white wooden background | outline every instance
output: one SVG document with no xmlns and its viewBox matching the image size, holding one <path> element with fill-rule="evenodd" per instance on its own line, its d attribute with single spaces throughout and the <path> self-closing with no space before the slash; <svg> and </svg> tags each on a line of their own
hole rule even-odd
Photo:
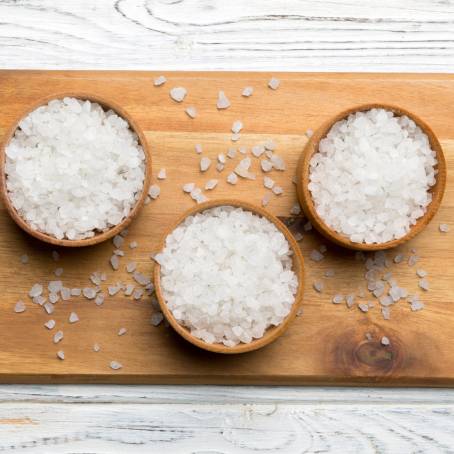
<svg viewBox="0 0 454 454">
<path fill-rule="evenodd" d="M 407 71 L 452 72 L 454 68 L 454 0 L 86 0 L 0 0 L 0 68 L 116 69 L 189 69 L 335 71 Z M 277 387 L 53 386 L 11 386 L 0 386 L 0 452 L 33 453 L 254 453 L 454 453 L 454 391 L 422 389 L 358 389 Z"/>
</svg>

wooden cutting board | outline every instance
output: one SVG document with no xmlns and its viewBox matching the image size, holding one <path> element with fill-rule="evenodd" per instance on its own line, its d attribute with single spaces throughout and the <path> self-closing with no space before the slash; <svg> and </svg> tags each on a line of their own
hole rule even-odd
<svg viewBox="0 0 454 454">
<path fill-rule="evenodd" d="M 154 176 L 160 168 L 167 168 L 168 178 L 160 183 L 162 196 L 146 206 L 131 228 L 127 241 L 138 241 L 137 249 L 126 247 L 121 270 L 113 273 L 108 263 L 114 246 L 110 242 L 80 250 L 60 250 L 61 260 L 56 264 L 51 257 L 52 248 L 27 236 L 13 224 L 3 207 L 0 222 L 0 286 L 2 293 L 0 304 L 0 382 L 78 383 L 315 384 L 430 386 L 454 385 L 454 158 L 454 75 L 406 74 L 273 74 L 281 80 L 281 87 L 274 92 L 267 87 L 270 73 L 166 73 L 169 82 L 158 89 L 151 82 L 159 74 L 147 72 L 98 72 L 0 71 L 0 140 L 17 116 L 41 96 L 67 91 L 83 91 L 101 95 L 123 105 L 144 130 L 152 148 Z M 109 297 L 101 308 L 82 298 L 57 303 L 53 317 L 64 332 L 64 340 L 56 347 L 52 342 L 53 333 L 42 326 L 50 317 L 38 306 L 31 303 L 26 295 L 35 282 L 47 285 L 58 265 L 64 268 L 63 281 L 68 288 L 89 285 L 88 274 L 97 270 L 109 272 L 107 284 L 132 280 L 123 268 L 130 259 L 136 261 L 140 271 L 151 275 L 153 265 L 149 259 L 166 227 L 194 203 L 180 188 L 186 182 L 202 183 L 211 177 L 222 180 L 209 197 L 231 197 L 259 203 L 264 193 L 261 176 L 255 181 L 241 181 L 234 187 L 224 181 L 234 162 L 229 161 L 226 170 L 218 176 L 214 166 L 202 176 L 198 169 L 200 156 L 193 151 L 196 143 L 203 144 L 204 155 L 213 159 L 231 146 L 251 146 L 272 137 L 277 144 L 277 152 L 285 158 L 289 170 L 270 175 L 284 188 L 284 194 L 271 200 L 269 210 L 285 218 L 296 200 L 295 188 L 291 181 L 297 160 L 307 139 L 303 133 L 309 128 L 315 129 L 328 117 L 354 104 L 375 102 L 394 103 L 414 112 L 430 124 L 442 143 L 448 163 L 448 186 L 440 211 L 430 225 L 414 240 L 387 256 L 403 253 L 407 257 L 413 247 L 421 260 L 412 268 L 407 263 L 393 264 L 390 269 L 401 286 L 417 292 L 416 268 L 423 268 L 429 272 L 430 291 L 421 296 L 427 308 L 419 312 L 411 312 L 408 303 L 402 301 L 393 307 L 391 321 L 384 321 L 377 305 L 366 314 L 356 309 L 330 303 L 335 293 L 351 293 L 365 287 L 364 264 L 354 259 L 354 253 L 329 245 L 315 232 L 305 232 L 301 245 L 306 261 L 306 287 L 303 306 L 304 313 L 279 340 L 262 350 L 237 356 L 222 356 L 195 349 L 162 323 L 158 328 L 149 324 L 153 309 L 148 298 L 138 302 L 123 296 Z M 187 99 L 180 105 L 169 99 L 169 88 L 182 85 L 188 89 Z M 244 127 L 240 142 L 232 145 L 230 129 L 235 119 L 242 119 Z M 224 90 L 233 105 L 225 111 L 216 111 L 217 90 Z M 324 260 L 317 263 L 309 259 L 310 250 L 326 243 L 328 251 Z M 191 121 L 183 111 L 189 104 L 198 107 L 198 117 Z M 18 298 L 27 301 L 27 311 L 17 315 L 13 309 Z M 325 291 L 319 295 L 312 289 L 315 279 L 324 280 Z M 246 85 L 254 86 L 254 94 L 249 100 L 240 95 Z M 77 311 L 81 322 L 69 325 L 68 318 L 70 311 Z M 450 224 L 451 232 L 442 235 L 437 228 L 441 222 Z M 108 368 L 111 360 L 120 361 L 124 366 L 118 372 Z M 379 340 L 384 334 L 392 341 L 389 347 L 381 346 Z M 65 350 L 66 358 L 63 362 L 55 358 L 58 349 Z M 328 269 L 335 269 L 335 277 L 325 278 L 322 274 Z M 25 253 L 29 255 L 29 264 L 22 264 L 19 257 Z M 301 231 L 303 222 L 298 218 L 292 229 Z M 91 351 L 95 341 L 102 347 L 99 353 Z M 116 334 L 122 326 L 128 333 L 121 337 Z M 372 334 L 374 340 L 367 342 L 366 333 Z"/>
</svg>

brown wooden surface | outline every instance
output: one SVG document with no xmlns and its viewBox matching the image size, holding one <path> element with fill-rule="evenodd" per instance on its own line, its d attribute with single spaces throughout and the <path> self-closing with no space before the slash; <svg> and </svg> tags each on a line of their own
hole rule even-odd
<svg viewBox="0 0 454 454">
<path fill-rule="evenodd" d="M 218 355 L 196 349 L 164 325 L 155 328 L 148 323 L 152 310 L 147 300 L 136 302 L 121 296 L 109 298 L 101 308 L 82 298 L 57 303 L 53 317 L 66 336 L 58 346 L 52 344 L 52 334 L 42 326 L 50 318 L 39 307 L 30 303 L 26 294 L 34 282 L 48 283 L 56 266 L 64 267 L 63 282 L 71 287 L 88 285 L 88 273 L 98 270 L 108 271 L 110 283 L 129 279 L 125 271 L 112 272 L 107 264 L 114 246 L 109 242 L 88 248 L 63 250 L 58 265 L 50 257 L 52 248 L 29 237 L 16 226 L 3 208 L 0 220 L 0 286 L 2 293 L 0 304 L 0 380 L 4 382 L 107 382 L 112 383 L 343 384 L 420 385 L 454 385 L 454 247 L 453 188 L 454 154 L 454 75 L 275 74 L 282 82 L 278 91 L 272 91 L 265 86 L 271 74 L 231 73 L 166 73 L 169 80 L 163 87 L 153 88 L 152 79 L 156 74 L 141 72 L 31 72 L 4 71 L 0 74 L 0 139 L 18 113 L 38 98 L 55 92 L 76 91 L 92 92 L 113 100 L 124 107 L 144 130 L 151 147 L 154 174 L 162 167 L 167 167 L 168 179 L 160 183 L 161 197 L 145 207 L 130 229 L 128 241 L 137 240 L 140 246 L 134 250 L 125 247 L 126 257 L 121 261 L 136 260 L 140 271 L 152 274 L 152 264 L 149 257 L 167 226 L 194 203 L 180 190 L 183 183 L 217 177 L 214 167 L 201 177 L 198 170 L 199 157 L 194 151 L 194 143 L 203 143 L 206 156 L 214 158 L 230 146 L 230 128 L 234 120 L 241 119 L 245 125 L 240 144 L 249 146 L 268 138 L 274 139 L 290 170 L 272 173 L 271 177 L 284 187 L 285 193 L 273 199 L 268 208 L 275 214 L 286 217 L 297 196 L 291 180 L 300 153 L 307 140 L 303 133 L 308 128 L 316 129 L 323 121 L 351 105 L 378 102 L 396 104 L 413 112 L 429 123 L 441 142 L 447 159 L 448 179 L 445 196 L 439 212 L 423 232 L 398 250 L 406 253 L 414 247 L 421 258 L 417 266 L 428 271 L 431 290 L 422 296 L 427 308 L 420 312 L 412 313 L 406 303 L 400 302 L 392 310 L 392 319 L 384 322 L 377 307 L 366 314 L 330 302 L 335 293 L 348 293 L 364 285 L 364 266 L 354 259 L 354 253 L 328 244 L 327 258 L 321 262 L 306 261 L 306 283 L 303 316 L 296 319 L 287 332 L 273 344 L 255 352 L 232 356 Z M 264 192 L 261 177 L 256 181 L 240 181 L 236 187 L 222 182 L 209 196 L 240 198 L 258 204 Z M 413 291 L 418 288 L 414 268 L 402 263 L 391 268 L 399 283 Z M 326 241 L 311 231 L 301 242 L 303 254 L 307 259 L 311 249 Z M 169 100 L 168 90 L 177 85 L 184 85 L 190 92 L 182 105 Z M 222 88 L 233 103 L 230 109 L 220 112 L 215 109 L 217 93 Z M 319 277 L 325 281 L 325 293 L 316 294 L 310 284 Z M 198 108 L 199 117 L 191 121 L 184 112 L 184 107 L 193 104 Z M 27 312 L 14 314 L 14 304 L 20 298 L 27 302 Z M 239 95 L 245 85 L 254 85 L 254 95 L 248 100 Z M 78 313 L 81 322 L 73 325 L 66 323 L 71 309 Z M 438 233 L 438 224 L 448 222 L 452 230 L 447 234 Z M 111 360 L 120 361 L 124 367 L 115 373 L 108 366 Z M 391 339 L 391 347 L 380 347 L 378 340 L 384 334 Z M 323 271 L 334 267 L 335 278 L 322 278 Z M 30 263 L 23 266 L 18 258 L 24 253 L 30 254 Z M 57 361 L 54 353 L 64 348 L 66 361 Z M 95 341 L 101 345 L 102 351 L 96 354 L 90 349 Z M 365 339 L 365 332 L 373 333 L 375 341 L 367 343 Z M 120 338 L 116 331 L 123 326 L 129 330 Z M 235 164 L 229 161 L 223 179 Z"/>
</svg>

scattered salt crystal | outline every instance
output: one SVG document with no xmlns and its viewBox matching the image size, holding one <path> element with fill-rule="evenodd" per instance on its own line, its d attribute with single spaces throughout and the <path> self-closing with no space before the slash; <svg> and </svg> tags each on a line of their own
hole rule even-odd
<svg viewBox="0 0 454 454">
<path fill-rule="evenodd" d="M 273 165 L 270 161 L 266 160 L 261 160 L 260 162 L 261 168 L 263 172 L 268 172 L 272 170 L 273 166 Z"/>
<path fill-rule="evenodd" d="M 240 141 L 241 135 L 238 133 L 236 133 L 231 135 L 231 141 L 233 142 L 237 142 L 239 139 Z"/>
<path fill-rule="evenodd" d="M 272 189 L 275 183 L 270 177 L 266 176 L 263 179 L 263 181 L 265 188 L 270 189 Z"/>
<path fill-rule="evenodd" d="M 192 119 L 193 119 L 197 117 L 197 110 L 195 106 L 189 106 L 185 109 L 185 113 Z"/>
<path fill-rule="evenodd" d="M 362 312 L 367 313 L 369 310 L 369 305 L 366 303 L 360 303 L 359 302 L 358 307 Z"/>
<path fill-rule="evenodd" d="M 93 346 L 93 351 L 95 352 L 99 352 L 101 348 L 100 347 L 98 343 L 95 343 Z"/>
<path fill-rule="evenodd" d="M 372 109 L 368 111 L 356 112 L 336 123 L 320 142 L 317 152 L 311 157 L 308 188 L 310 192 L 318 214 L 330 228 L 344 235 L 354 242 L 372 244 L 384 243 L 405 236 L 418 219 L 423 216 L 432 199 L 430 189 L 436 182 L 435 168 L 437 161 L 435 152 L 431 149 L 428 137 L 412 120 L 405 116 L 399 116 L 390 111 L 382 109 Z"/>
<path fill-rule="evenodd" d="M 151 323 L 153 326 L 157 326 L 162 322 L 164 318 L 162 313 L 160 312 L 154 312 L 151 317 Z"/>
<path fill-rule="evenodd" d="M 135 271 L 137 266 L 136 262 L 132 262 L 134 261 L 130 262 L 126 265 L 126 269 L 128 273 L 131 273 Z"/>
<path fill-rule="evenodd" d="M 63 268 L 59 267 L 60 268 L 56 268 L 54 271 L 55 276 L 59 277 L 63 274 L 64 270 Z"/>
<path fill-rule="evenodd" d="M 58 359 L 63 360 L 65 359 L 65 354 L 63 350 L 59 350 L 56 355 Z"/>
<path fill-rule="evenodd" d="M 56 332 L 53 337 L 53 343 L 56 344 L 60 342 L 63 338 L 64 336 L 63 331 L 60 330 Z"/>
<path fill-rule="evenodd" d="M 136 271 L 133 275 L 134 280 L 141 285 L 144 286 L 148 285 L 151 281 L 150 277 L 147 276 L 141 273 Z"/>
<path fill-rule="evenodd" d="M 113 251 L 114 255 L 121 257 L 125 256 L 124 255 L 124 251 L 120 249 L 116 249 Z"/>
<path fill-rule="evenodd" d="M 68 320 L 70 324 L 77 323 L 79 321 L 79 317 L 78 317 L 77 313 L 73 312 L 71 312 Z"/>
<path fill-rule="evenodd" d="M 310 221 L 308 221 L 304 226 L 304 230 L 307 231 L 313 230 L 312 229 L 312 225 Z"/>
<path fill-rule="evenodd" d="M 280 195 L 284 193 L 282 192 L 284 192 L 282 187 L 277 185 L 274 185 L 272 189 L 272 192 L 276 195 Z"/>
<path fill-rule="evenodd" d="M 211 160 L 207 157 L 202 157 L 200 161 L 200 169 L 203 173 L 204 172 L 209 168 L 211 164 Z"/>
<path fill-rule="evenodd" d="M 251 160 L 249 157 L 245 157 L 247 158 L 242 159 L 235 168 L 234 171 L 237 175 L 243 178 L 254 180 L 255 178 L 255 174 L 250 172 L 249 170 L 251 165 Z"/>
<path fill-rule="evenodd" d="M 161 168 L 158 173 L 157 176 L 158 179 L 161 180 L 165 180 L 167 177 L 166 170 L 165 168 Z"/>
<path fill-rule="evenodd" d="M 233 185 L 237 184 L 238 180 L 238 178 L 236 174 L 232 172 L 227 177 L 227 181 L 228 183 Z"/>
<path fill-rule="evenodd" d="M 211 179 L 206 182 L 205 187 L 206 190 L 210 190 L 214 189 L 217 185 L 218 184 L 218 180 L 216 179 Z"/>
<path fill-rule="evenodd" d="M 18 300 L 15 305 L 14 312 L 19 313 L 21 313 L 25 311 L 26 310 L 26 306 L 24 302 L 22 300 Z"/>
<path fill-rule="evenodd" d="M 40 284 L 37 283 L 33 285 L 29 292 L 29 296 L 32 298 L 33 298 L 42 294 L 43 290 L 43 286 Z"/>
<path fill-rule="evenodd" d="M 299 308 L 297 311 L 296 315 L 297 317 L 301 317 L 302 316 L 304 312 L 303 308 Z"/>
<path fill-rule="evenodd" d="M 202 147 L 202 145 L 200 144 L 196 144 L 195 146 L 195 150 L 197 154 L 201 154 L 203 150 Z"/>
<path fill-rule="evenodd" d="M 384 346 L 388 346 L 390 345 L 390 341 L 388 337 L 384 336 L 381 339 L 381 344 Z"/>
<path fill-rule="evenodd" d="M 49 315 L 53 313 L 54 311 L 54 306 L 50 303 L 45 303 L 44 306 L 43 306 L 45 310 Z"/>
<path fill-rule="evenodd" d="M 68 301 L 70 299 L 71 295 L 71 291 L 70 289 L 66 287 L 62 287 L 60 294 L 63 301 Z"/>
<path fill-rule="evenodd" d="M 27 264 L 29 262 L 29 258 L 27 254 L 23 254 L 22 256 L 21 254 L 20 260 L 22 264 Z"/>
<path fill-rule="evenodd" d="M 63 284 L 61 280 L 53 280 L 55 281 L 50 281 L 48 284 L 48 288 L 49 292 L 53 293 L 57 293 L 60 292 L 63 287 Z"/>
<path fill-rule="evenodd" d="M 402 254 L 398 254 L 393 258 L 395 259 L 393 259 L 396 264 L 401 263 L 404 259 L 404 255 Z"/>
<path fill-rule="evenodd" d="M 264 143 L 264 147 L 266 150 L 273 151 L 276 149 L 276 145 L 274 141 L 271 138 Z"/>
<path fill-rule="evenodd" d="M 272 77 L 269 81 L 267 86 L 273 90 L 277 90 L 279 88 L 280 84 L 280 80 L 274 77 Z"/>
<path fill-rule="evenodd" d="M 300 232 L 296 232 L 295 234 L 294 232 L 294 237 L 297 242 L 301 241 L 303 238 L 303 234 Z"/>
<path fill-rule="evenodd" d="M 125 237 L 127 236 L 129 232 L 127 228 L 123 229 L 120 233 L 121 236 Z"/>
<path fill-rule="evenodd" d="M 119 260 L 118 256 L 114 254 L 110 259 L 110 263 L 113 270 L 115 270 L 115 271 L 119 269 Z"/>
<path fill-rule="evenodd" d="M 124 291 L 125 296 L 131 296 L 134 290 L 134 285 L 132 284 L 127 284 Z"/>
<path fill-rule="evenodd" d="M 187 90 L 183 87 L 175 87 L 170 90 L 169 94 L 171 98 L 172 99 L 177 102 L 182 102 L 186 96 L 187 92 Z"/>
<path fill-rule="evenodd" d="M 346 304 L 348 308 L 354 307 L 353 306 L 355 302 L 355 295 L 351 294 L 350 294 L 346 296 Z"/>
<path fill-rule="evenodd" d="M 418 269 L 416 272 L 417 276 L 421 278 L 422 278 L 426 277 L 428 273 L 426 273 L 428 272 L 422 269 Z"/>
<path fill-rule="evenodd" d="M 305 133 L 305 135 L 309 138 L 311 138 L 312 137 L 314 133 L 312 129 L 307 129 Z"/>
<path fill-rule="evenodd" d="M 127 329 L 123 327 L 121 327 L 118 332 L 118 336 L 121 336 L 127 333 Z"/>
<path fill-rule="evenodd" d="M 323 255 L 326 251 L 327 253 L 327 246 L 323 244 L 319 246 L 319 250 Z"/>
<path fill-rule="evenodd" d="M 269 158 L 273 166 L 276 170 L 282 171 L 286 170 L 286 166 L 284 161 L 283 158 L 275 154 L 272 154 L 274 155 Z"/>
<path fill-rule="evenodd" d="M 251 152 L 254 156 L 258 158 L 264 153 L 265 149 L 263 145 L 256 145 L 251 148 Z"/>
<path fill-rule="evenodd" d="M 133 294 L 133 298 L 134 300 L 138 300 L 142 298 L 144 292 L 143 289 L 139 288 L 135 290 L 134 290 Z"/>
<path fill-rule="evenodd" d="M 217 108 L 220 110 L 222 109 L 226 109 L 230 107 L 230 102 L 223 91 L 219 91 L 218 96 L 217 104 Z"/>
<path fill-rule="evenodd" d="M 367 341 L 370 342 L 373 340 L 373 336 L 369 333 L 366 333 L 365 336 Z"/>
<path fill-rule="evenodd" d="M 248 86 L 244 88 L 242 92 L 242 96 L 246 97 L 250 97 L 253 93 L 253 87 Z"/>
<path fill-rule="evenodd" d="M 97 306 L 101 306 L 104 302 L 105 298 L 104 294 L 100 293 L 98 294 L 97 294 L 95 299 L 95 303 Z"/>
<path fill-rule="evenodd" d="M 195 183 L 187 183 L 182 186 L 184 193 L 191 193 L 195 188 Z"/>
<path fill-rule="evenodd" d="M 216 168 L 216 169 L 218 172 L 222 172 L 224 169 L 225 165 L 221 163 L 217 163 Z"/>
<path fill-rule="evenodd" d="M 439 227 L 439 231 L 443 233 L 445 233 L 449 232 L 449 225 L 444 223 L 445 224 L 440 224 Z"/>
<path fill-rule="evenodd" d="M 236 120 L 233 124 L 231 130 L 234 134 L 236 134 L 240 132 L 243 128 L 243 122 L 242 124 L 241 120 Z"/>
<path fill-rule="evenodd" d="M 408 264 L 409 266 L 413 266 L 418 262 L 419 258 L 417 255 L 411 255 L 408 260 Z"/>
<path fill-rule="evenodd" d="M 164 85 L 167 80 L 165 76 L 162 75 L 157 77 L 154 80 L 154 86 L 158 87 L 159 86 Z"/>
<path fill-rule="evenodd" d="M 114 246 L 118 249 L 120 249 L 123 244 L 124 240 L 124 238 L 120 235 L 115 235 L 112 241 L 113 241 Z"/>
<path fill-rule="evenodd" d="M 320 293 L 323 291 L 324 286 L 323 282 L 319 281 L 315 281 L 313 284 L 313 289 Z"/>
<path fill-rule="evenodd" d="M 112 285 L 108 287 L 108 292 L 110 296 L 114 296 L 115 295 L 120 291 L 121 287 L 122 286 L 117 283 L 116 285 Z"/>
<path fill-rule="evenodd" d="M 154 184 L 155 185 L 151 185 L 148 192 L 149 197 L 150 197 L 155 200 L 156 199 L 159 197 L 160 193 L 160 188 L 158 185 Z"/>
<path fill-rule="evenodd" d="M 266 207 L 269 203 L 271 200 L 272 196 L 270 192 L 266 192 L 262 198 L 261 203 L 263 207 Z"/>
<path fill-rule="evenodd" d="M 59 261 L 60 259 L 60 255 L 57 251 L 53 250 L 51 254 L 52 255 L 52 259 L 55 261 Z"/>
<path fill-rule="evenodd" d="M 382 307 L 381 309 L 382 315 L 384 320 L 390 320 L 390 307 Z"/>
<path fill-rule="evenodd" d="M 389 306 L 393 304 L 393 299 L 388 295 L 384 295 L 379 298 L 379 302 L 381 306 Z"/>
<path fill-rule="evenodd" d="M 111 361 L 110 364 L 110 368 L 113 370 L 118 370 L 122 368 L 123 367 L 122 364 L 116 361 Z"/>
<path fill-rule="evenodd" d="M 332 302 L 334 304 L 341 304 L 344 300 L 344 296 L 339 294 L 337 294 L 333 297 Z"/>
<path fill-rule="evenodd" d="M 327 270 L 326 270 L 324 274 L 326 278 L 327 277 L 333 277 L 335 275 L 335 271 L 333 269 L 329 269 Z"/>
<path fill-rule="evenodd" d="M 228 152 L 227 153 L 227 157 L 231 159 L 235 158 L 236 156 L 236 152 L 235 148 L 229 148 Z"/>
<path fill-rule="evenodd" d="M 313 249 L 310 254 L 310 257 L 312 261 L 318 262 L 324 259 L 324 255 L 319 251 L 315 249 Z"/>
<path fill-rule="evenodd" d="M 301 208 L 299 204 L 300 203 L 295 203 L 292 207 L 289 214 L 297 216 L 298 215 L 301 213 Z"/>
<path fill-rule="evenodd" d="M 427 279 L 424 278 L 418 281 L 420 282 L 418 283 L 419 287 L 425 291 L 428 291 L 429 289 L 429 281 L 428 283 Z"/>
<path fill-rule="evenodd" d="M 85 298 L 90 299 L 90 300 L 95 298 L 97 294 L 96 289 L 95 289 L 91 287 L 85 287 L 84 289 L 83 287 L 82 293 Z"/>
<path fill-rule="evenodd" d="M 52 330 L 56 325 L 56 324 L 55 320 L 51 319 L 47 321 L 44 325 L 48 330 Z"/>
</svg>

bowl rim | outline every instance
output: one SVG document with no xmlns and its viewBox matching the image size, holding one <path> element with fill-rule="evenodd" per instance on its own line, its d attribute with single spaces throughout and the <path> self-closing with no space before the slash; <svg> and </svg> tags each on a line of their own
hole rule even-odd
<svg viewBox="0 0 454 454">
<path fill-rule="evenodd" d="M 319 233 L 337 245 L 350 249 L 364 251 L 374 251 L 388 249 L 398 246 L 413 238 L 424 229 L 437 212 L 442 200 L 446 186 L 447 172 L 446 160 L 440 142 L 431 127 L 417 115 L 404 108 L 392 104 L 380 103 L 367 103 L 353 106 L 343 110 L 326 121 L 318 128 L 306 144 L 300 157 L 297 168 L 297 193 L 299 201 L 305 214 Z M 346 118 L 352 113 L 370 110 L 375 108 L 379 108 L 391 111 L 398 116 L 406 116 L 415 122 L 428 137 L 432 150 L 436 152 L 437 162 L 436 168 L 437 172 L 435 185 L 430 188 L 433 197 L 425 212 L 403 237 L 386 242 L 370 244 L 362 243 L 354 243 L 345 236 L 335 231 L 324 222 L 316 211 L 311 194 L 308 188 L 310 169 L 310 161 L 312 157 L 318 150 L 320 140 L 325 137 L 335 123 Z"/>
<path fill-rule="evenodd" d="M 132 116 L 122 107 L 114 101 L 100 95 L 83 91 L 65 91 L 52 93 L 38 99 L 29 104 L 12 122 L 0 144 L 0 196 L 10 216 L 20 228 L 32 236 L 44 242 L 58 246 L 73 247 L 89 246 L 108 240 L 126 228 L 137 215 L 145 203 L 151 179 L 151 152 L 144 133 Z M 7 178 L 5 169 L 6 161 L 6 149 L 17 129 L 21 120 L 38 108 L 47 104 L 53 100 L 61 100 L 66 97 L 70 97 L 97 103 L 105 110 L 112 110 L 127 122 L 131 130 L 137 135 L 139 144 L 143 149 L 145 161 L 145 172 L 143 186 L 140 196 L 124 220 L 104 232 L 97 233 L 93 237 L 80 240 L 59 239 L 34 229 L 21 217 L 11 203 L 6 186 Z"/>
<path fill-rule="evenodd" d="M 268 328 L 265 332 L 264 336 L 249 343 L 241 343 L 233 347 L 228 347 L 220 343 L 210 344 L 192 335 L 187 328 L 177 322 L 167 305 L 161 287 L 161 280 L 160 265 L 155 263 L 153 272 L 156 296 L 161 309 L 166 319 L 177 333 L 194 345 L 202 349 L 212 352 L 226 354 L 244 353 L 256 350 L 270 344 L 286 331 L 290 324 L 295 318 L 303 300 L 304 284 L 304 260 L 298 244 L 290 231 L 278 218 L 266 210 L 251 203 L 236 199 L 227 199 L 223 198 L 202 203 L 187 210 L 174 222 L 166 230 L 159 244 L 158 252 L 163 250 L 167 236 L 172 232 L 189 216 L 220 206 L 230 206 L 252 212 L 269 220 L 284 234 L 293 252 L 293 264 L 292 268 L 298 277 L 298 287 L 291 310 L 280 325 Z"/>
</svg>

